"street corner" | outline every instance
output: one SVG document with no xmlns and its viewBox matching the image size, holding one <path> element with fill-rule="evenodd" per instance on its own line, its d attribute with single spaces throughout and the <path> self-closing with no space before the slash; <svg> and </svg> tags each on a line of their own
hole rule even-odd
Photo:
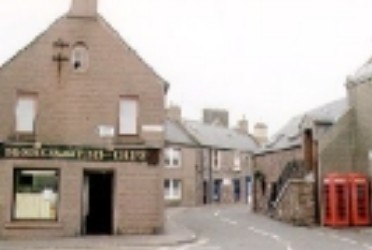
<svg viewBox="0 0 372 250">
<path fill-rule="evenodd" d="M 174 220 L 174 217 L 178 214 L 183 212 L 185 210 L 181 209 L 176 209 L 171 212 L 171 213 L 167 219 L 166 227 L 165 228 L 164 233 L 162 236 L 158 236 L 164 238 L 164 243 L 161 245 L 171 246 L 187 244 L 194 243 L 198 238 L 197 233 L 187 227 L 181 223 Z"/>
</svg>

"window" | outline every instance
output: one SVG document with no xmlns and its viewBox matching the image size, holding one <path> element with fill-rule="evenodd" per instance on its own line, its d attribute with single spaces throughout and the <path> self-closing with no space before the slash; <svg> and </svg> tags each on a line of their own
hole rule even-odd
<svg viewBox="0 0 372 250">
<path fill-rule="evenodd" d="M 74 71 L 79 72 L 86 72 L 89 67 L 89 55 L 88 50 L 85 44 L 81 42 L 78 42 L 74 47 L 72 51 L 71 62 Z"/>
<path fill-rule="evenodd" d="M 17 102 L 15 110 L 16 118 L 16 125 L 15 123 L 16 128 L 15 128 L 17 133 L 31 134 L 34 133 L 35 120 L 36 116 L 36 96 L 32 95 L 21 95 L 23 96 L 19 96 Z"/>
<path fill-rule="evenodd" d="M 241 164 L 240 153 L 239 151 L 235 151 L 234 154 L 234 162 L 233 166 L 234 164 L 233 169 L 235 171 L 240 171 L 241 169 Z"/>
<path fill-rule="evenodd" d="M 165 157 L 164 155 L 165 162 L 165 166 L 169 168 L 172 168 L 181 167 L 181 151 L 180 149 L 172 148 L 166 148 L 164 152 L 165 152 Z"/>
<path fill-rule="evenodd" d="M 138 132 L 137 124 L 138 116 L 138 100 L 135 98 L 129 98 L 125 97 L 127 98 L 121 98 L 120 102 L 119 121 L 119 134 L 122 135 L 136 135 Z"/>
<path fill-rule="evenodd" d="M 212 150 L 212 168 L 215 170 L 219 170 L 220 168 L 220 151 L 216 150 Z"/>
<path fill-rule="evenodd" d="M 14 197 L 13 215 L 14 219 L 29 220 L 57 220 L 57 209 L 59 178 L 57 170 L 15 170 Z"/>
<path fill-rule="evenodd" d="M 164 182 L 164 198 L 167 200 L 180 200 L 182 197 L 182 184 L 181 180 L 175 179 L 166 179 Z"/>
</svg>

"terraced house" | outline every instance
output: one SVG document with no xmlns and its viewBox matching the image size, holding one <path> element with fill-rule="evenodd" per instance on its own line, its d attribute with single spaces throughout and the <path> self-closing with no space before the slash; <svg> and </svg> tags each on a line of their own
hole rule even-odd
<svg viewBox="0 0 372 250">
<path fill-rule="evenodd" d="M 248 126 L 247 121 L 240 122 L 241 126 L 239 130 L 227 128 L 218 123 L 208 124 L 205 122 L 184 120 L 181 116 L 181 111 L 179 107 L 173 106 L 168 111 L 168 120 L 166 125 L 165 174 L 164 189 L 166 202 L 170 205 L 185 205 L 192 206 L 210 203 L 217 203 L 230 204 L 240 202 L 242 203 L 250 201 L 252 178 L 252 162 L 251 158 L 254 152 L 258 147 L 257 143 L 254 137 L 248 133 Z"/>
<path fill-rule="evenodd" d="M 25 48 L 21 50 L 0 69 L 0 237 L 67 236 L 86 234 L 130 234 L 157 233 L 163 231 L 163 180 L 161 162 L 164 139 L 164 102 L 167 85 L 120 37 L 116 31 L 97 12 L 97 0 L 73 0 L 70 11 L 56 21 Z"/>
</svg>

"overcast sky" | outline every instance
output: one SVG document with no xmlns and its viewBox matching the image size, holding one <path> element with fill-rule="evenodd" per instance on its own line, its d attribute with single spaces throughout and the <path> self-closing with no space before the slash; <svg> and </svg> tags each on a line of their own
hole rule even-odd
<svg viewBox="0 0 372 250">
<path fill-rule="evenodd" d="M 367 0 L 118 0 L 99 0 L 99 11 L 119 32 L 122 36 L 171 86 L 168 101 L 182 106 L 184 116 L 190 119 L 201 119 L 201 109 L 207 107 L 228 109 L 230 113 L 230 123 L 234 124 L 244 113 L 252 126 L 256 122 L 266 122 L 269 126 L 270 134 L 274 133 L 293 116 L 328 102 L 345 96 L 345 79 L 372 56 L 372 1 Z M 4 63 L 17 51 L 22 48 L 59 16 L 67 12 L 71 0 L 0 0 L 0 29 L 1 33 L 0 64 Z"/>
</svg>

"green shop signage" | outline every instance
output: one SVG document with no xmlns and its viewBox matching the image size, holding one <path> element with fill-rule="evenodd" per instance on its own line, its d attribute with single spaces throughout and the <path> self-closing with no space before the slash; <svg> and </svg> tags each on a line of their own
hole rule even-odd
<svg viewBox="0 0 372 250">
<path fill-rule="evenodd" d="M 55 159 L 68 160 L 91 161 L 102 161 L 125 162 L 146 162 L 150 165 L 157 165 L 159 161 L 159 156 L 160 150 L 158 149 L 116 149 L 111 150 L 100 148 L 92 148 L 77 146 L 70 146 L 42 145 L 38 147 L 31 145 L 16 145 L 0 144 L 0 158 L 13 159 Z"/>
</svg>

